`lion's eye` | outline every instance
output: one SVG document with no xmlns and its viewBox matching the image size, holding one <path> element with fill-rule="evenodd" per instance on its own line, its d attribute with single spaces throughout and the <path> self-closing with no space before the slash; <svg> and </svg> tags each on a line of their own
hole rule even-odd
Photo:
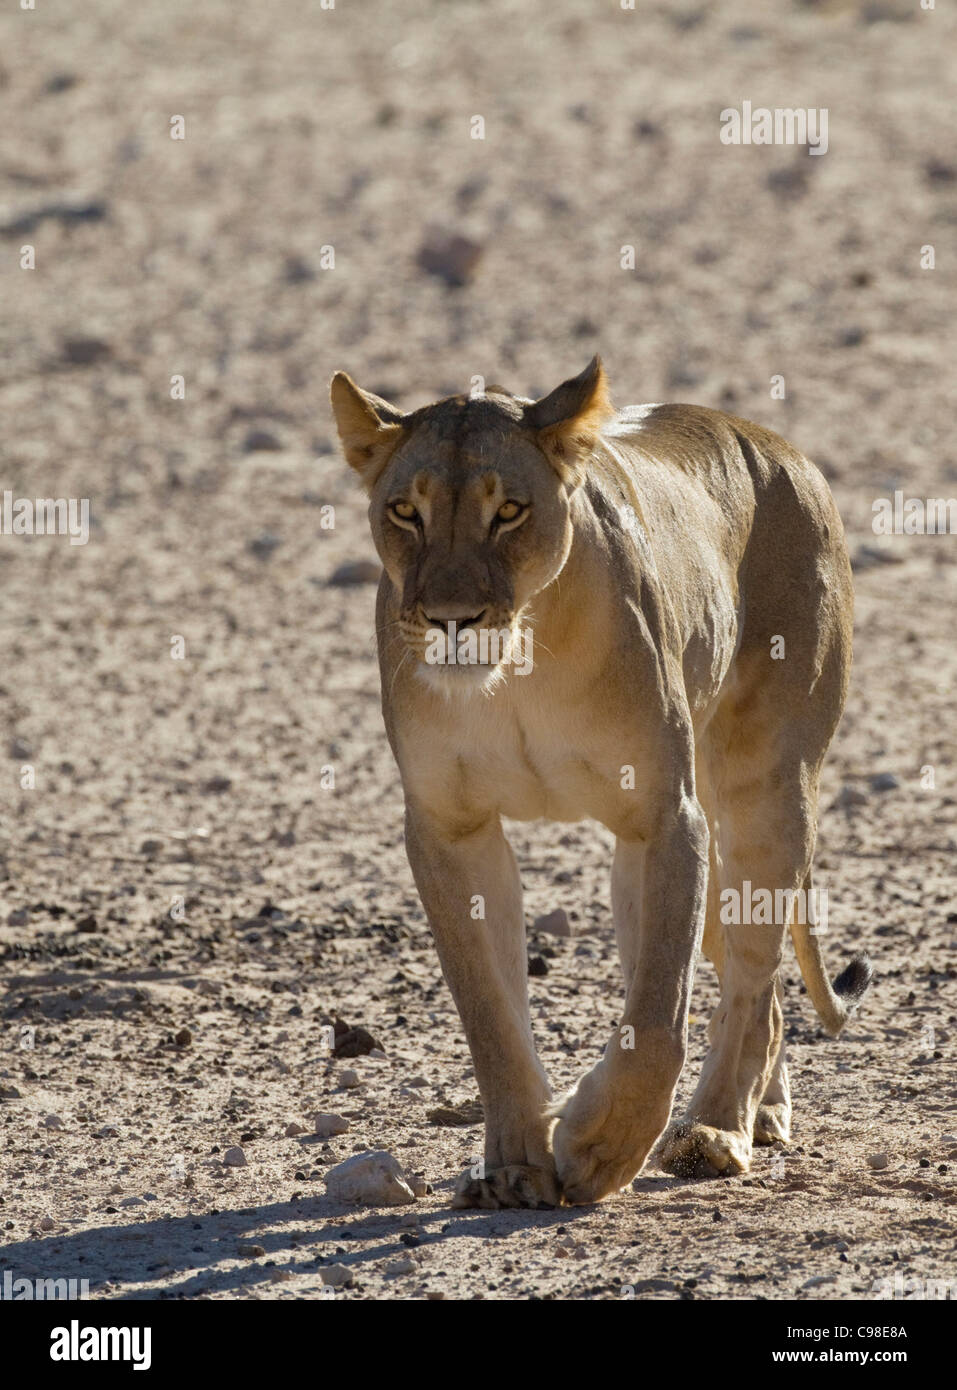
<svg viewBox="0 0 957 1390">
<path fill-rule="evenodd" d="M 416 521 L 418 518 L 418 513 L 415 507 L 411 503 L 404 501 L 398 501 L 390 504 L 389 509 L 395 518 L 404 521 Z"/>
<path fill-rule="evenodd" d="M 498 510 L 496 514 L 497 521 L 508 522 L 516 519 L 525 509 L 523 505 L 513 500 L 507 500 Z"/>
</svg>

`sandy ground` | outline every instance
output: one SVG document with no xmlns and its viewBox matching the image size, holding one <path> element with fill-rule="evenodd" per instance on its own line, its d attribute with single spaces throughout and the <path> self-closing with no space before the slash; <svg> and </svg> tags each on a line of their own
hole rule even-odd
<svg viewBox="0 0 957 1390">
<path fill-rule="evenodd" d="M 661 3 L 629 13 L 609 3 L 289 3 L 44 4 L 0 16 L 0 408 L 3 487 L 18 495 L 92 498 L 91 542 L 0 536 L 0 1273 L 89 1279 L 92 1297 L 319 1298 L 324 1266 L 349 1267 L 335 1298 L 668 1298 L 860 1298 L 882 1279 L 954 1279 L 957 791 L 955 787 L 957 542 L 953 536 L 873 537 L 874 497 L 957 495 L 953 444 L 957 171 L 950 144 L 957 20 L 915 3 Z M 822 1037 L 789 956 L 787 1024 L 796 1102 L 794 1141 L 782 1152 L 759 1151 L 750 1178 L 685 1183 L 648 1168 L 630 1192 L 597 1208 L 516 1214 L 450 1211 L 453 1180 L 480 1153 L 481 1125 L 468 1103 L 457 1126 L 430 1122 L 428 1111 L 475 1101 L 474 1075 L 403 857 L 399 782 L 380 727 L 371 584 L 329 584 L 338 565 L 374 558 L 359 495 L 334 450 L 325 386 L 337 366 L 406 407 L 467 386 L 475 373 L 533 394 L 578 371 L 600 348 L 619 401 L 682 399 L 728 407 L 782 431 L 826 470 L 858 565 L 856 664 L 849 706 L 825 774 L 819 863 L 830 894 L 832 967 L 865 946 L 879 974 L 872 996 L 839 1043 Z M 594 1061 L 621 1002 L 608 905 L 609 836 L 587 825 L 514 827 L 530 918 L 562 906 L 574 919 L 572 940 L 529 936 L 548 973 L 530 979 L 535 1034 L 556 1087 L 569 1084 Z M 322 1176 L 345 1156 L 384 1147 L 433 1188 L 412 1207 L 355 1211 L 325 1198 Z M 720 144 L 717 113 L 742 102 L 829 108 L 829 153 Z M 433 225 L 481 248 L 458 287 L 420 266 L 418 252 Z M 330 1057 L 322 1023 L 335 1016 L 371 1031 L 384 1056 Z M 700 972 L 682 1100 L 700 1063 L 715 982 Z M 348 1118 L 349 1131 L 325 1141 L 311 1133 L 318 1110 Z M 922 246 L 935 246 L 936 270 L 920 269 Z"/>
</svg>

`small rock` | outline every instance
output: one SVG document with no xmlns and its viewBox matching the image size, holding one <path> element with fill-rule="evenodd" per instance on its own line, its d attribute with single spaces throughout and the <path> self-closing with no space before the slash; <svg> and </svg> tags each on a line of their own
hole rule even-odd
<svg viewBox="0 0 957 1390">
<path fill-rule="evenodd" d="M 183 1026 L 174 1036 L 174 1041 L 176 1046 L 180 1048 L 188 1047 L 192 1041 L 192 1034 L 189 1028 Z"/>
<path fill-rule="evenodd" d="M 557 937 L 568 938 L 573 935 L 572 927 L 567 914 L 564 909 L 559 908 L 536 919 L 533 924 L 533 931 L 549 934 Z"/>
<path fill-rule="evenodd" d="M 380 1150 L 357 1154 L 339 1164 L 325 1175 L 326 1194 L 334 1200 L 375 1206 L 393 1206 L 415 1202 L 415 1196 L 397 1159 L 388 1152 Z"/>
<path fill-rule="evenodd" d="M 356 1026 L 336 1033 L 334 1047 L 334 1056 L 338 1058 L 352 1058 L 378 1051 L 381 1056 L 386 1056 L 379 1043 L 364 1027 Z"/>
<path fill-rule="evenodd" d="M 957 181 L 957 166 L 933 158 L 925 166 L 925 174 L 930 183 L 951 184 Z"/>
<path fill-rule="evenodd" d="M 223 1157 L 222 1161 L 225 1166 L 236 1167 L 247 1166 L 247 1160 L 242 1147 L 234 1146 L 227 1149 Z"/>
<path fill-rule="evenodd" d="M 68 338 L 63 345 L 63 359 L 69 364 L 82 366 L 91 365 L 102 361 L 112 356 L 112 348 L 103 340 L 91 337 Z"/>
<path fill-rule="evenodd" d="M 382 573 L 382 567 L 378 563 L 368 560 L 357 560 L 343 563 L 336 568 L 328 580 L 329 586 L 344 587 L 353 587 L 365 584 L 377 583 Z"/>
<path fill-rule="evenodd" d="M 316 273 L 310 264 L 303 257 L 294 254 L 287 256 L 284 267 L 283 277 L 287 283 L 293 284 L 305 283 L 316 279 Z"/>
<path fill-rule="evenodd" d="M 56 1226 L 54 1219 L 48 1216 L 44 1216 L 39 1223 L 39 1229 L 45 1231 L 53 1230 Z"/>
<path fill-rule="evenodd" d="M 426 1116 L 430 1123 L 443 1127 L 474 1126 L 482 1123 L 484 1119 L 484 1110 L 479 1102 L 467 1101 L 455 1106 L 438 1106 L 428 1110 Z"/>
<path fill-rule="evenodd" d="M 89 934 L 95 934 L 99 929 L 95 916 L 87 915 L 78 921 L 76 925 L 76 931 L 80 933 Z"/>
<path fill-rule="evenodd" d="M 291 1281 L 291 1273 L 287 1270 L 275 1268 L 270 1271 L 269 1279 L 274 1283 Z"/>
<path fill-rule="evenodd" d="M 853 572 L 858 572 L 884 565 L 899 565 L 904 563 L 903 557 L 890 549 L 866 545 L 860 545 L 851 557 L 851 567 Z"/>
<path fill-rule="evenodd" d="M 528 962 L 528 973 L 529 977 L 542 977 L 548 974 L 548 966 L 546 960 L 540 955 L 530 956 Z"/>
<path fill-rule="evenodd" d="M 353 1271 L 348 1267 L 340 1263 L 324 1267 L 319 1270 L 321 1280 L 324 1285 L 334 1287 L 346 1287 L 352 1285 L 354 1281 Z"/>
<path fill-rule="evenodd" d="M 115 1125 L 107 1124 L 98 1129 L 94 1134 L 94 1138 L 107 1138 L 118 1137 L 119 1131 Z"/>
<path fill-rule="evenodd" d="M 281 545 L 281 538 L 270 532 L 264 531 L 247 542 L 247 549 L 257 558 L 264 561 L 270 559 L 275 550 Z"/>
<path fill-rule="evenodd" d="M 384 1273 L 386 1277 L 399 1277 L 417 1272 L 418 1266 L 416 1262 L 410 1255 L 396 1260 L 389 1263 L 385 1266 Z"/>
<path fill-rule="evenodd" d="M 328 1138 L 345 1133 L 350 1129 L 350 1123 L 345 1117 L 330 1113 L 318 1113 L 315 1117 L 314 1130 L 315 1134 L 322 1138 Z"/>
<path fill-rule="evenodd" d="M 145 1200 L 137 1196 L 130 1196 L 123 1199 L 118 1203 L 121 1208 L 128 1208 L 145 1205 Z"/>
<path fill-rule="evenodd" d="M 261 1244 L 251 1243 L 241 1243 L 238 1247 L 238 1254 L 243 1257 L 257 1258 L 265 1255 L 265 1249 Z"/>
<path fill-rule="evenodd" d="M 306 1128 L 297 1122 L 293 1121 L 288 1124 L 284 1133 L 286 1137 L 297 1137 L 307 1132 Z"/>
<path fill-rule="evenodd" d="M 893 773 L 886 772 L 870 777 L 870 786 L 873 791 L 880 792 L 892 790 L 899 788 L 901 784 L 900 781 Z"/>
<path fill-rule="evenodd" d="M 836 1282 L 836 1276 L 832 1275 L 818 1275 L 810 1278 L 802 1285 L 802 1289 L 809 1289 Z"/>
<path fill-rule="evenodd" d="M 483 248 L 480 244 L 465 236 L 432 226 L 428 231 L 417 255 L 417 262 L 420 268 L 442 280 L 450 288 L 462 287 L 470 280 L 482 256 Z"/>
<path fill-rule="evenodd" d="M 274 452 L 281 451 L 283 447 L 282 443 L 274 433 L 261 428 L 254 428 L 248 432 L 243 442 L 242 448 L 244 453 L 263 452 Z"/>
<path fill-rule="evenodd" d="M 430 1301 L 441 1301 L 445 1299 L 445 1293 L 440 1290 L 426 1290 L 426 1298 Z"/>
<path fill-rule="evenodd" d="M 353 1069 L 344 1069 L 339 1075 L 339 1087 L 343 1089 L 352 1089 L 361 1085 L 361 1081 L 358 1073 Z"/>
<path fill-rule="evenodd" d="M 15 1086 L 7 1084 L 0 1084 L 0 1100 L 13 1100 L 21 1098 L 21 1094 Z"/>
<path fill-rule="evenodd" d="M 864 804 L 869 800 L 864 792 L 850 785 L 845 785 L 831 804 L 829 810 L 846 809 Z"/>
<path fill-rule="evenodd" d="M 204 781 L 201 785 L 200 790 L 205 794 L 222 794 L 228 792 L 232 787 L 232 780 L 227 776 L 219 774 Z"/>
<path fill-rule="evenodd" d="M 867 1156 L 867 1162 L 870 1168 L 877 1170 L 887 1169 L 889 1162 L 889 1155 L 885 1152 L 877 1152 Z"/>
<path fill-rule="evenodd" d="M 65 1127 L 62 1120 L 57 1114 L 48 1114 L 43 1121 L 44 1126 L 49 1129 L 61 1130 Z"/>
</svg>

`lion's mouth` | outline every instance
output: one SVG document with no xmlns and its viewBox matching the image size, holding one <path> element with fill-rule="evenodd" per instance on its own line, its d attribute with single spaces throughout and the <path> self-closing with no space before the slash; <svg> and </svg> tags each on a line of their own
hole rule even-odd
<svg viewBox="0 0 957 1390">
<path fill-rule="evenodd" d="M 499 627 L 450 624 L 420 628 L 414 635 L 408 634 L 406 639 L 422 666 L 451 675 L 481 672 L 489 674 L 507 667 L 514 667 L 519 674 L 526 674 L 532 668 L 532 629 L 522 630 L 515 622 L 507 622 Z"/>
</svg>

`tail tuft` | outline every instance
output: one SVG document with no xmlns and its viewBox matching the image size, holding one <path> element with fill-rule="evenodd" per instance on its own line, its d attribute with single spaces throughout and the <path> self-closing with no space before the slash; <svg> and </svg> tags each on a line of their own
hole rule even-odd
<svg viewBox="0 0 957 1390">
<path fill-rule="evenodd" d="M 869 958 L 865 952 L 854 957 L 847 967 L 837 977 L 833 983 L 834 992 L 841 1000 L 846 1002 L 848 1012 L 858 1004 L 872 983 L 874 972 Z"/>
</svg>

